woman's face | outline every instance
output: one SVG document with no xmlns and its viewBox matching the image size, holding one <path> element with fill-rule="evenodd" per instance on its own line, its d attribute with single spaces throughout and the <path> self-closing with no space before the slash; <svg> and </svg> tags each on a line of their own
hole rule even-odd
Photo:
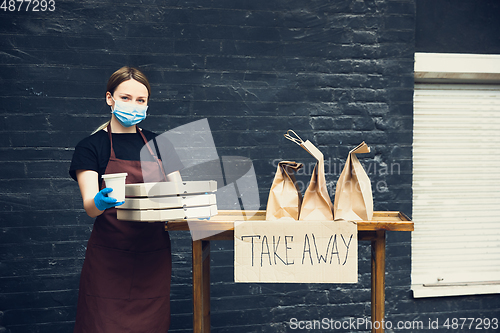
<svg viewBox="0 0 500 333">
<path fill-rule="evenodd" d="M 123 82 L 117 86 L 112 97 L 110 92 L 106 92 L 106 100 L 107 104 L 113 108 L 115 103 L 114 100 L 118 101 L 119 100 L 123 102 L 129 103 L 133 103 L 141 105 L 147 105 L 148 101 L 148 91 L 145 85 L 133 79 L 128 80 Z"/>
</svg>

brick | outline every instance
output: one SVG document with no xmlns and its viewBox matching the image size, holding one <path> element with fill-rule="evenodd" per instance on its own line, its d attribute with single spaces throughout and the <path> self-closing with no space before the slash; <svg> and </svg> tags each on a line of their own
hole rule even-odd
<svg viewBox="0 0 500 333">
<path fill-rule="evenodd" d="M 227 10 L 219 10 L 220 15 L 219 22 L 230 26 L 234 25 L 249 26 L 265 26 L 280 27 L 284 26 L 287 21 L 284 14 L 277 11 L 247 10 L 236 11 L 229 9 Z"/>
<path fill-rule="evenodd" d="M 352 42 L 356 43 L 367 44 L 373 44 L 377 42 L 378 38 L 376 33 L 371 31 L 354 31 L 353 34 Z"/>
<path fill-rule="evenodd" d="M 409 117 L 392 117 L 390 118 L 376 118 L 375 122 L 377 129 L 382 130 L 412 130 L 413 126 L 413 119 Z"/>
<path fill-rule="evenodd" d="M 40 333 L 64 332 L 72 331 L 74 327 L 74 323 L 70 321 L 71 322 L 49 323 L 33 324 L 12 326 L 17 332 L 22 333 L 27 333 L 35 331 L 35 330 Z"/>
<path fill-rule="evenodd" d="M 355 15 L 349 14 L 347 15 L 340 15 L 335 17 L 335 21 L 336 25 L 341 26 L 347 26 L 353 29 L 358 29 L 356 30 L 365 29 L 377 29 L 383 27 L 383 18 L 379 16 L 375 15 Z"/>
<path fill-rule="evenodd" d="M 294 43 L 287 43 L 283 45 L 283 55 L 286 57 L 298 57 L 298 56 L 307 58 L 310 57 L 326 58 L 331 52 L 335 51 L 335 45 L 328 45 L 323 42 L 308 42 L 302 43 L 296 42 Z"/>
<path fill-rule="evenodd" d="M 83 240 L 87 239 L 88 235 L 84 231 L 88 228 L 84 226 L 69 226 L 65 227 L 60 227 L 56 228 L 50 227 L 41 227 L 19 228 L 3 228 L 1 238 L 3 244 L 13 244 L 25 242 L 49 242 L 55 239 L 60 239 Z"/>
<path fill-rule="evenodd" d="M 24 258 L 45 258 L 49 257 L 55 259 L 62 258 L 66 259 L 68 258 L 79 259 L 79 260 L 83 259 L 85 252 L 86 240 L 82 241 L 74 241 L 70 240 L 54 241 L 50 243 L 36 243 L 30 242 L 18 243 L 14 243 L 2 245 L 2 250 L 8 249 L 10 252 L 4 251 L 1 259 L 8 261 L 24 260 Z M 89 237 L 90 233 L 90 229 L 86 233 Z"/>
<path fill-rule="evenodd" d="M 25 165 L 24 163 L 16 162 L 3 162 L 5 163 L 0 163 L 0 167 L 1 167 L 3 172 L 0 175 L 0 179 L 11 178 L 24 178 L 26 175 Z"/>
<path fill-rule="evenodd" d="M 70 210 L 64 211 L 58 211 L 56 216 L 53 211 L 48 210 L 46 211 L 33 211 L 11 212 L 4 212 L 0 218 L 0 220 L 2 227 L 54 227 L 72 225 L 81 225 L 87 228 L 91 227 L 93 220 L 85 214 L 75 216 L 75 212 Z M 80 201 L 78 190 L 79 189 L 75 188 L 75 197 L 78 196 L 78 200 Z M 83 206 L 81 206 L 81 210 L 83 210 Z M 81 202 L 79 202 L 80 206 Z"/>
<path fill-rule="evenodd" d="M 28 275 L 16 277 L 8 277 L 2 278 L 2 286 L 0 286 L 0 293 L 7 293 L 30 292 L 39 292 L 55 290 L 65 290 L 70 289 L 74 290 L 78 288 L 78 284 L 80 273 L 76 274 L 72 274 L 53 276 L 48 276 L 40 275 L 37 279 L 33 279 L 33 277 Z"/>
<path fill-rule="evenodd" d="M 167 44 L 164 52 L 167 53 L 170 51 L 175 50 L 176 53 L 185 54 L 198 54 L 201 52 L 205 54 L 220 54 L 221 50 L 221 46 L 219 41 L 201 41 L 193 44 L 192 40 L 187 39 L 185 40 L 176 40 L 173 46 Z M 159 51 L 155 47 L 155 52 Z"/>
<path fill-rule="evenodd" d="M 68 259 L 64 259 L 42 258 L 44 259 L 30 260 L 26 260 L 6 261 L 2 263 L 2 277 L 13 277 L 17 275 L 25 274 L 26 271 L 31 270 L 41 275 L 45 274 L 56 275 L 72 273 L 76 274 L 80 273 L 80 267 L 83 263 L 83 260 Z M 12 308 L 11 304 L 8 308 Z M 50 304 L 45 305 L 50 307 Z"/>
<path fill-rule="evenodd" d="M 219 50 L 225 55 L 253 56 L 259 56 L 264 54 L 268 57 L 278 57 L 283 55 L 284 51 L 284 46 L 280 43 L 275 43 L 268 41 L 251 41 L 253 42 L 245 41 L 231 41 L 223 40 L 219 46 Z M 218 54 L 214 52 L 213 54 Z"/>
<path fill-rule="evenodd" d="M 26 163 L 26 173 L 27 177 L 34 178 L 53 178 L 66 177 L 68 172 L 68 166 L 67 162 L 61 162 L 52 161 L 48 162 Z"/>
<path fill-rule="evenodd" d="M 354 130 L 365 131 L 370 131 L 374 129 L 375 127 L 373 119 L 370 117 L 356 117 L 355 119 L 354 117 L 353 128 Z"/>
<path fill-rule="evenodd" d="M 55 308 L 34 309 L 26 310 L 9 310 L 5 311 L 5 319 L 6 325 L 27 324 L 33 324 L 37 323 L 37 321 L 33 318 L 39 318 L 38 323 L 49 323 L 53 320 L 56 321 L 70 321 L 75 314 L 74 308 L 64 307 L 57 307 Z"/>
<path fill-rule="evenodd" d="M 234 4 L 233 2 L 226 0 L 216 0 L 212 2 L 212 6 L 215 8 L 227 9 L 238 10 L 256 10 L 264 8 L 268 10 L 274 10 L 283 9 L 283 4 L 279 2 L 269 5 L 264 1 L 260 0 L 256 1 L 244 0 L 237 3 L 239 4 Z"/>
</svg>

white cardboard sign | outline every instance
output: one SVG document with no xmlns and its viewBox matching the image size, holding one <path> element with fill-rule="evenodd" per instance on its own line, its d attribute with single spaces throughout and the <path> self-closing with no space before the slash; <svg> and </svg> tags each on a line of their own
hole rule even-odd
<svg viewBox="0 0 500 333">
<path fill-rule="evenodd" d="M 235 282 L 267 282 L 290 283 L 358 283 L 358 260 L 357 225 L 350 221 L 310 221 L 278 220 L 276 221 L 250 221 L 236 222 L 234 229 L 235 262 L 234 264 Z"/>
</svg>

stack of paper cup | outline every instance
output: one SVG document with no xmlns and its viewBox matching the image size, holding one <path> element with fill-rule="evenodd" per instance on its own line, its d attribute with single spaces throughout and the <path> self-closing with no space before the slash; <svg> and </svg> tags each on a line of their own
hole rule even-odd
<svg viewBox="0 0 500 333">
<path fill-rule="evenodd" d="M 107 188 L 111 188 L 114 190 L 108 194 L 109 197 L 116 198 L 117 202 L 121 202 L 125 201 L 125 182 L 127 173 L 118 173 L 114 174 L 106 174 L 101 176 L 104 180 Z"/>
</svg>

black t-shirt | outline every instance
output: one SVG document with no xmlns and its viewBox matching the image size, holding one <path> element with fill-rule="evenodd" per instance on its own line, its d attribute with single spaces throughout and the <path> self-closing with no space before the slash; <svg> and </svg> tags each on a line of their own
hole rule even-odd
<svg viewBox="0 0 500 333">
<path fill-rule="evenodd" d="M 75 148 L 69 171 L 71 177 L 76 181 L 76 170 L 92 170 L 97 172 L 100 180 L 105 171 L 111 154 L 110 142 L 107 131 L 101 130 L 80 141 Z M 162 159 L 163 166 L 166 174 L 182 169 L 183 165 L 175 151 L 174 147 L 169 141 L 162 137 L 155 139 L 157 135 L 149 130 L 141 130 L 153 151 Z M 112 133 L 113 147 L 115 152 L 116 158 L 124 160 L 141 161 L 141 149 L 145 146 L 144 141 L 139 133 Z M 150 161 L 154 160 L 151 154 L 144 154 Z M 155 146 L 155 141 L 159 141 Z"/>
</svg>

